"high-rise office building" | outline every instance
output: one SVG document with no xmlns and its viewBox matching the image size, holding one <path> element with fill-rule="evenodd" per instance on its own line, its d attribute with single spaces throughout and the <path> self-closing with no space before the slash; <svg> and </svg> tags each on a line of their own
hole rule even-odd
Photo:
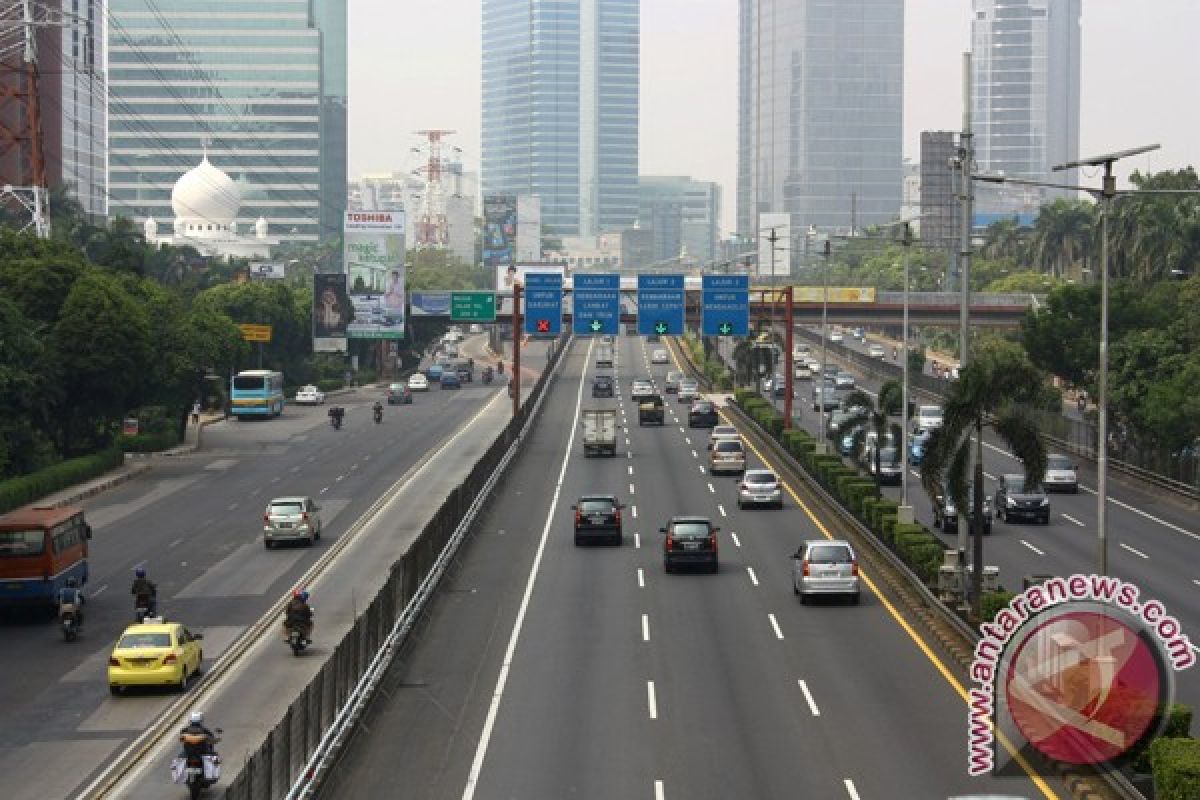
<svg viewBox="0 0 1200 800">
<path fill-rule="evenodd" d="M 1077 184 L 1076 170 L 1054 173 L 1051 167 L 1079 158 L 1081 0 L 974 0 L 972 25 L 973 57 L 975 159 L 982 171 L 1067 184 Z M 1027 212 L 1054 193 L 1000 187 L 978 186 L 976 208 L 982 214 Z"/>
<path fill-rule="evenodd" d="M 638 126 L 640 29 L 638 0 L 482 0 L 482 181 L 484 194 L 536 195 L 541 199 L 543 230 L 550 235 L 588 236 L 632 225 L 637 214 Z"/>
<path fill-rule="evenodd" d="M 756 237 L 759 213 L 786 212 L 792 216 L 792 230 L 843 230 L 890 222 L 900 212 L 902 179 L 902 116 L 904 0 L 740 0 L 739 35 L 738 235 Z"/>
<path fill-rule="evenodd" d="M 650 229 L 653 235 L 655 261 L 676 258 L 685 246 L 689 256 L 702 264 L 716 261 L 720 213 L 720 185 L 714 182 L 693 180 L 689 177 L 663 176 L 640 176 L 639 181 L 639 199 L 638 220 L 641 227 Z"/>
<path fill-rule="evenodd" d="M 188 0 L 110 0 L 110 114 L 109 137 L 110 212 L 138 220 L 171 218 L 170 192 L 177 178 L 206 157 L 235 180 L 243 198 L 236 225 L 248 226 L 261 217 L 267 220 L 272 235 L 286 241 L 311 241 L 339 235 L 346 198 L 346 0 L 223 0 L 219 4 Z"/>
<path fill-rule="evenodd" d="M 88 215 L 102 219 L 107 213 L 106 135 L 107 97 L 105 56 L 105 0 L 41 0 L 29 6 L 34 29 L 42 149 L 46 184 L 50 189 L 61 185 Z M 19 3 L 11 3 L 0 11 L 0 92 L 6 99 L 0 106 L 0 123 L 16 140 L 0 154 L 0 185 L 33 186 L 32 151 L 22 131 L 29 122 L 21 96 L 25 90 L 24 7 Z"/>
</svg>

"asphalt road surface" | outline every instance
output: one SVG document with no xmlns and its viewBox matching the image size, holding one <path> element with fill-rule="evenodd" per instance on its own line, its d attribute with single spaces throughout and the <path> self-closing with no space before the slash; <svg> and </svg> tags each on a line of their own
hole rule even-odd
<svg viewBox="0 0 1200 800">
<path fill-rule="evenodd" d="M 344 426 L 337 432 L 327 423 L 326 408 L 288 406 L 282 418 L 263 421 L 227 421 L 207 427 L 201 453 L 156 460 L 153 470 L 84 503 L 94 531 L 85 626 L 80 639 L 68 645 L 45 619 L 9 618 L 1 624 L 5 645 L 0 651 L 0 704 L 6 721 L 0 731 L 0 794 L 9 800 L 66 796 L 143 728 L 173 698 L 170 693 L 138 692 L 126 697 L 110 698 L 104 673 L 108 652 L 134 613 L 129 588 L 135 566 L 144 566 L 158 585 L 160 612 L 204 632 L 205 663 L 213 662 L 244 628 L 260 617 L 375 499 L 427 451 L 448 437 L 504 387 L 499 382 L 485 387 L 478 380 L 457 391 L 437 389 L 417 394 L 412 405 L 385 406 L 384 423 L 374 425 L 370 407 L 383 390 L 369 387 L 333 399 L 347 409 Z M 261 513 L 271 496 L 311 494 L 322 506 L 324 533 L 316 547 L 282 547 L 266 551 L 261 542 Z"/>
<path fill-rule="evenodd" d="M 735 478 L 707 474 L 707 431 L 687 428 L 685 407 L 669 396 L 666 426 L 641 428 L 628 395 L 631 378 L 653 374 L 660 384 L 669 366 L 650 367 L 642 340 L 622 338 L 618 350 L 618 400 L 591 400 L 588 342 L 576 342 L 534 434 L 495 494 L 454 573 L 448 575 L 422 627 L 395 665 L 322 795 L 327 797 L 486 798 L 863 798 L 937 798 L 974 791 L 1037 798 L 1059 796 L 1027 779 L 970 779 L 966 773 L 964 677 L 902 623 L 890 604 L 865 588 L 860 606 L 828 602 L 802 607 L 791 591 L 791 554 L 803 539 L 821 537 L 816 519 L 789 497 L 783 510 L 739 511 Z M 665 575 L 658 529 L 670 515 L 706 514 L 720 527 L 720 573 Z M 587 492 L 612 492 L 626 504 L 622 547 L 574 547 L 571 503 Z M 583 458 L 577 414 L 580 407 L 618 407 L 624 426 L 616 458 Z"/>
<path fill-rule="evenodd" d="M 1168 613 L 1178 618 L 1194 643 L 1200 643 L 1200 528 L 1196 527 L 1194 511 L 1174 495 L 1153 492 L 1110 472 L 1108 518 L 1108 574 L 1136 584 L 1142 591 L 1142 602 L 1154 597 L 1164 604 Z M 1078 458 L 1080 487 L 1078 494 L 1050 493 L 1051 520 L 1048 526 L 1027 522 L 1007 523 L 994 519 L 992 534 L 985 539 L 985 564 L 999 566 L 1001 585 L 1012 591 L 1022 590 L 1024 576 L 1090 574 L 1098 569 L 1097 502 L 1094 464 Z M 1022 466 L 990 431 L 985 434 L 984 461 L 986 494 L 993 496 L 998 475 L 1022 472 Z M 795 381 L 794 419 L 815 435 L 819 419 L 811 404 L 812 381 Z M 918 521 L 933 529 L 932 503 L 921 486 L 917 467 L 909 467 L 909 499 Z M 1200 704 L 1200 669 L 1190 669 L 1175 674 L 1177 699 L 1194 707 Z M 857 374 L 859 387 L 873 395 L 882 382 Z M 957 546 L 957 532 L 935 531 L 948 546 Z M 897 487 L 884 487 L 884 494 L 899 502 L 902 491 Z M 782 409 L 782 398 L 775 398 L 776 407 Z"/>
</svg>

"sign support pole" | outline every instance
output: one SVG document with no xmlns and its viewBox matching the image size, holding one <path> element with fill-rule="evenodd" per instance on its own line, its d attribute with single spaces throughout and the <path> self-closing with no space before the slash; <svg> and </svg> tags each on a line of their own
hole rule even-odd
<svg viewBox="0 0 1200 800">
<path fill-rule="evenodd" d="M 513 285 L 513 310 L 512 314 L 513 332 L 513 355 L 510 379 L 513 413 L 514 417 L 520 412 L 520 388 L 521 341 L 523 333 L 523 325 L 520 310 L 520 305 L 523 286 L 518 282 Z"/>
<path fill-rule="evenodd" d="M 783 425 L 785 430 L 793 427 L 794 373 L 793 351 L 794 321 L 793 287 L 789 285 L 784 288 L 783 292 L 786 305 L 785 310 L 785 376 L 784 420 Z"/>
</svg>

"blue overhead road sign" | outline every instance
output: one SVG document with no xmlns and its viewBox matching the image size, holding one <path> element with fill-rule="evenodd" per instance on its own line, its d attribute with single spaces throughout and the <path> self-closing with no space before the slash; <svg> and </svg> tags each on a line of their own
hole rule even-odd
<svg viewBox="0 0 1200 800">
<path fill-rule="evenodd" d="M 703 275 L 702 280 L 702 333 L 707 336 L 725 335 L 744 336 L 749 333 L 749 280 L 747 275 Z"/>
<path fill-rule="evenodd" d="M 527 272 L 525 276 L 524 291 L 524 331 L 528 334 L 548 334 L 557 335 L 561 334 L 562 312 L 562 273 L 549 273 Z"/>
<path fill-rule="evenodd" d="M 638 334 L 643 335 L 682 335 L 684 331 L 684 307 L 685 297 L 684 276 L 680 274 L 663 275 L 657 274 L 639 274 L 637 287 L 638 317 Z"/>
<path fill-rule="evenodd" d="M 573 330 L 576 335 L 593 335 L 598 334 L 615 335 L 619 334 L 620 306 L 620 275 L 613 274 L 576 273 L 573 280 L 572 302 Z"/>
</svg>

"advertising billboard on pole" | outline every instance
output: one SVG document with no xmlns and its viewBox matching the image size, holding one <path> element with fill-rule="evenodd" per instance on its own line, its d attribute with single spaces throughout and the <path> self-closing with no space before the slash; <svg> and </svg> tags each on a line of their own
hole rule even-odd
<svg viewBox="0 0 1200 800">
<path fill-rule="evenodd" d="M 404 335 L 406 299 L 405 288 L 405 262 L 404 211 L 349 211 L 345 213 L 344 234 L 344 258 L 346 266 L 347 285 L 354 311 L 354 318 L 347 328 L 348 339 L 402 339 Z"/>
<path fill-rule="evenodd" d="M 499 265 L 508 265 L 514 263 L 517 231 L 517 196 L 509 194 L 485 195 L 483 205 L 484 225 L 482 247 L 482 255 L 484 266 L 493 268 Z"/>
<path fill-rule="evenodd" d="M 313 328 L 313 352 L 347 352 L 347 328 L 354 316 L 354 309 L 346 289 L 347 285 L 347 276 L 343 273 L 316 273 L 314 277 L 312 320 Z"/>
</svg>

